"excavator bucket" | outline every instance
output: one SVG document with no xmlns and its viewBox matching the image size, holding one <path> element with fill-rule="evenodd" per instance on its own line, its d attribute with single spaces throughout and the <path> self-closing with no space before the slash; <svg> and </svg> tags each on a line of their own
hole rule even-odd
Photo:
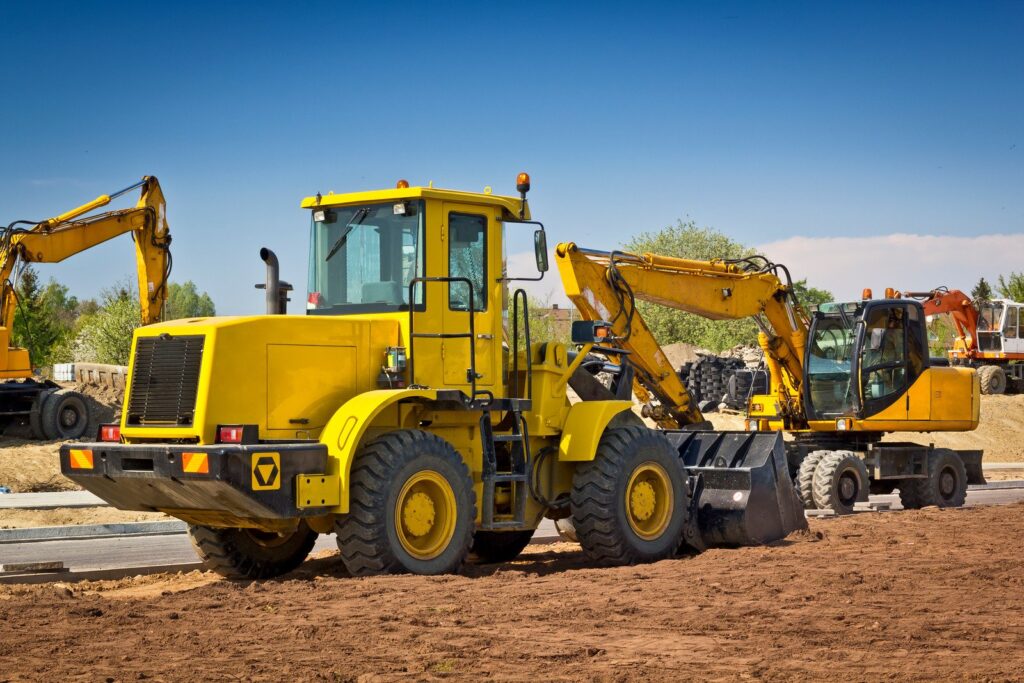
<svg viewBox="0 0 1024 683">
<path fill-rule="evenodd" d="M 759 545 L 782 539 L 794 531 L 807 528 L 803 505 L 799 499 L 788 471 L 785 448 L 781 432 L 670 431 L 667 435 L 677 448 L 693 484 L 691 504 L 691 529 L 685 541 L 693 547 Z"/>
</svg>

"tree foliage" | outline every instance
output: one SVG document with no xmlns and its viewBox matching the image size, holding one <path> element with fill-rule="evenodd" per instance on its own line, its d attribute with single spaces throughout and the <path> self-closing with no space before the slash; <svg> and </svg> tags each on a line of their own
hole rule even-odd
<svg viewBox="0 0 1024 683">
<path fill-rule="evenodd" d="M 755 344 L 757 339 L 757 327 L 751 319 L 716 321 L 647 302 L 638 302 L 638 309 L 660 344 L 684 342 L 715 351 L 720 351 L 741 344 Z M 624 245 L 625 250 L 636 253 L 648 252 L 673 257 L 701 260 L 742 258 L 756 254 L 753 250 L 710 227 L 698 227 L 694 221 L 680 222 L 657 232 L 647 232 L 639 234 Z M 805 305 L 818 304 L 833 300 L 831 293 L 809 286 L 805 279 L 792 283 L 800 302 Z"/>
<path fill-rule="evenodd" d="M 990 285 L 983 276 L 981 277 L 976 285 L 971 291 L 971 296 L 974 301 L 986 301 L 992 299 L 993 291 Z"/>
<path fill-rule="evenodd" d="M 194 282 L 187 281 L 181 284 L 171 282 L 168 287 L 168 294 L 165 309 L 165 318 L 169 320 L 186 318 L 205 317 L 215 316 L 215 306 L 207 292 L 199 292 Z"/>
<path fill-rule="evenodd" d="M 1019 302 L 1024 302 L 1024 273 L 1011 272 L 1005 279 L 1001 274 L 998 279 L 998 286 L 999 294 L 1004 298 Z"/>
</svg>

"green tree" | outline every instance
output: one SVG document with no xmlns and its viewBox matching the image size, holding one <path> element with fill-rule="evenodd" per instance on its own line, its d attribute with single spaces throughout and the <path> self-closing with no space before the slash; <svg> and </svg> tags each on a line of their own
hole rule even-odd
<svg viewBox="0 0 1024 683">
<path fill-rule="evenodd" d="M 205 292 L 200 293 L 193 281 L 187 281 L 181 284 L 175 283 L 169 283 L 165 318 L 169 320 L 174 319 L 215 316 L 215 306 L 210 296 Z"/>
<path fill-rule="evenodd" d="M 141 325 L 141 310 L 137 295 L 130 283 L 122 283 L 102 292 L 100 309 L 94 314 L 83 316 L 76 340 L 74 353 L 76 361 L 127 365 L 129 360 L 133 333 L 135 329 Z"/>
<path fill-rule="evenodd" d="M 1019 302 L 1024 302 L 1024 273 L 1011 272 L 1005 279 L 1001 274 L 998 279 L 998 286 L 999 294 L 1004 298 Z"/>
<path fill-rule="evenodd" d="M 21 272 L 16 290 L 17 300 L 12 332 L 13 342 L 17 345 L 28 349 L 32 366 L 37 367 L 49 364 L 54 347 L 60 342 L 67 330 L 58 322 L 55 298 L 47 296 L 52 287 L 41 288 L 36 271 L 30 266 L 24 268 Z"/>
<path fill-rule="evenodd" d="M 834 297 L 830 291 L 816 288 L 809 286 L 806 279 L 801 279 L 793 283 L 793 290 L 799 302 L 806 308 L 808 308 L 835 301 Z"/>
<path fill-rule="evenodd" d="M 974 301 L 986 301 L 992 298 L 993 291 L 989 283 L 982 277 L 971 291 L 971 296 Z"/>
</svg>

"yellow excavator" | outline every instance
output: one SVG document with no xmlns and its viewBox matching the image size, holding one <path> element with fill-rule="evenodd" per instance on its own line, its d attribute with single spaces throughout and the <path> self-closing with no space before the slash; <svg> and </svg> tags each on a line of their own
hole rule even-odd
<svg viewBox="0 0 1024 683">
<path fill-rule="evenodd" d="M 21 268 L 30 263 L 55 263 L 123 234 L 130 233 L 135 243 L 142 321 L 144 325 L 159 321 L 162 316 L 171 264 L 169 247 L 171 240 L 166 217 L 166 204 L 157 177 L 145 176 L 139 182 L 112 194 L 100 196 L 86 204 L 44 221 L 15 221 L 0 232 L 0 424 L 27 422 L 35 439 L 72 439 L 81 437 L 89 426 L 89 413 L 85 399 L 78 393 L 35 378 L 29 349 L 13 346 L 12 329 L 15 312 L 19 305 L 16 284 Z M 141 195 L 135 207 L 87 216 L 125 194 L 141 187 Z"/>
<path fill-rule="evenodd" d="M 759 329 L 759 341 L 770 378 L 767 394 L 748 396 L 746 427 L 751 432 L 785 432 L 793 437 L 787 448 L 790 471 L 805 506 L 847 513 L 870 492 L 890 493 L 898 488 L 904 508 L 963 505 L 968 483 L 984 483 L 981 470 L 982 451 L 938 449 L 926 444 L 882 442 L 881 437 L 888 432 L 968 431 L 977 428 L 980 410 L 980 390 L 976 371 L 928 358 L 926 316 L 919 301 L 895 298 L 874 300 L 866 289 L 863 301 L 824 304 L 811 314 L 797 300 L 787 268 L 760 256 L 728 260 L 697 261 L 656 255 L 598 251 L 567 243 L 558 245 L 555 254 L 565 290 L 585 321 L 604 321 L 611 325 L 608 341 L 623 352 L 617 357 L 642 405 L 642 414 L 669 430 L 705 425 L 704 417 L 642 318 L 635 301 L 643 300 L 716 320 L 750 318 Z"/>
</svg>

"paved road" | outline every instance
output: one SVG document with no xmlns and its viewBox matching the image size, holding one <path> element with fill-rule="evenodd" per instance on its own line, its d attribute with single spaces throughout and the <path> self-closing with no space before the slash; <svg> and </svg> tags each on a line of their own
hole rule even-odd
<svg viewBox="0 0 1024 683">
<path fill-rule="evenodd" d="M 140 573 L 158 568 L 189 570 L 199 566 L 188 538 L 184 533 L 171 535 L 116 537 L 87 540 L 66 540 L 0 544 L 0 563 L 62 561 L 67 569 L 75 573 L 115 570 L 131 570 L 122 573 Z M 983 487 L 971 487 L 967 499 L 967 506 L 1000 505 L 1024 501 L 1024 481 L 994 483 Z M 558 538 L 552 522 L 545 520 L 534 537 L 536 541 L 550 541 Z M 901 509 L 898 495 L 871 496 L 871 503 L 889 503 L 892 509 Z M 336 549 L 334 536 L 320 536 L 314 551 Z M 61 579 L 58 573 L 52 580 Z"/>
</svg>

